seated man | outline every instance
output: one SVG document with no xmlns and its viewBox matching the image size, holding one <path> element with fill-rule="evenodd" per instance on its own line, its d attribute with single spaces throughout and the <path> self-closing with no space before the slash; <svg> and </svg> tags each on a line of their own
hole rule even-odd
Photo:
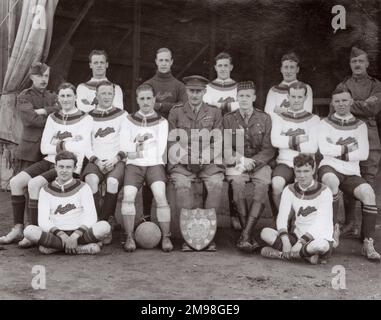
<svg viewBox="0 0 381 320">
<path fill-rule="evenodd" d="M 289 106 L 288 95 L 288 87 L 292 84 L 298 81 L 297 79 L 297 75 L 299 72 L 299 64 L 300 60 L 296 54 L 292 52 L 293 53 L 284 54 L 281 59 L 281 66 L 280 70 L 282 74 L 283 78 L 282 82 L 278 85 L 272 87 L 269 91 L 266 99 L 265 112 L 269 114 L 272 117 L 274 113 L 278 113 L 278 114 L 287 110 Z M 304 109 L 308 112 L 312 113 L 313 105 L 313 93 L 311 87 L 307 84 L 307 92 L 306 94 L 307 98 L 304 104 Z"/>
<path fill-rule="evenodd" d="M 127 236 L 124 248 L 127 252 L 133 252 L 136 248 L 134 237 L 135 215 L 136 215 L 135 200 L 138 191 L 142 186 L 145 181 L 151 188 L 156 204 L 157 219 L 162 233 L 162 251 L 169 252 L 173 250 L 173 246 L 170 239 L 170 208 L 166 196 L 166 182 L 167 178 L 164 165 L 164 158 L 166 150 L 168 133 L 168 121 L 154 111 L 155 101 L 155 95 L 154 90 L 149 84 L 142 84 L 136 89 L 137 101 L 140 110 L 133 114 L 128 116 L 127 121 L 123 124 L 121 134 L 121 148 L 127 155 L 127 163 L 125 171 L 123 194 L 123 198 L 121 210 L 124 226 Z"/>
<path fill-rule="evenodd" d="M 340 228 L 338 222 L 339 199 L 341 194 L 339 188 L 345 193 L 352 195 L 361 202 L 362 206 L 363 232 L 364 236 L 362 254 L 372 261 L 380 261 L 380 254 L 374 249 L 375 228 L 378 209 L 377 208 L 375 194 L 373 189 L 360 174 L 360 167 L 359 162 L 367 159 L 369 154 L 369 147 L 367 126 L 363 121 L 354 117 L 350 110 L 353 103 L 351 93 L 345 85 L 339 85 L 332 94 L 332 102 L 335 112 L 321 121 L 318 132 L 319 135 L 318 140 L 320 152 L 323 156 L 318 173 L 319 179 L 331 189 L 333 196 L 334 238 L 337 246 L 339 242 Z"/>
<path fill-rule="evenodd" d="M 270 247 L 264 247 L 261 251 L 261 255 L 268 258 L 291 259 L 297 259 L 304 258 L 313 264 L 317 264 L 320 258 L 324 259 L 331 253 L 333 228 L 332 215 L 332 194 L 329 188 L 322 184 L 314 180 L 313 176 L 315 171 L 315 161 L 311 155 L 300 154 L 293 159 L 293 163 L 296 182 L 287 186 L 282 193 L 280 205 L 276 223 L 277 230 L 270 228 L 264 228 L 261 233 L 261 239 L 267 243 Z M 289 228 L 289 220 L 292 219 L 291 212 L 295 218 L 294 228 Z"/>
<path fill-rule="evenodd" d="M 69 83 L 62 83 L 58 89 L 58 101 L 62 109 L 48 116 L 42 135 L 40 148 L 43 155 L 46 155 L 44 159 L 30 166 L 18 174 L 13 179 L 16 190 L 23 191 L 27 186 L 29 196 L 28 211 L 31 224 L 37 225 L 38 203 L 40 189 L 49 182 L 53 181 L 56 177 L 56 171 L 54 168 L 54 160 L 57 153 L 61 151 L 70 151 L 75 153 L 78 158 L 78 163 L 74 172 L 78 177 L 81 171 L 84 157 L 90 145 L 90 134 L 92 126 L 92 118 L 83 112 L 78 110 L 75 103 L 76 99 L 76 91 L 74 86 Z M 27 248 L 32 244 L 24 238 L 19 244 L 20 247 Z"/>
<path fill-rule="evenodd" d="M 63 251 L 67 254 L 96 254 L 100 252 L 100 245 L 98 244 L 106 235 L 110 233 L 111 227 L 106 221 L 97 222 L 97 216 L 91 190 L 89 186 L 83 182 L 72 177 L 77 163 L 77 158 L 72 152 L 64 151 L 56 155 L 55 160 L 55 168 L 57 175 L 57 179 L 40 190 L 38 210 L 38 226 L 30 225 L 24 231 L 24 235 L 31 243 L 39 245 L 40 252 L 46 254 Z"/>
<path fill-rule="evenodd" d="M 274 155 L 274 149 L 271 144 L 270 138 L 271 126 L 271 121 L 270 116 L 258 109 L 254 108 L 253 104 L 256 98 L 255 91 L 255 87 L 253 81 L 239 82 L 237 90 L 237 98 L 239 105 L 239 109 L 224 116 L 223 123 L 225 134 L 230 128 L 232 135 L 225 135 L 224 150 L 233 150 L 233 153 L 229 152 L 225 152 L 226 176 L 232 187 L 234 204 L 237 209 L 243 230 L 237 244 L 238 248 L 245 251 L 251 252 L 259 246 L 251 236 L 252 231 L 260 216 L 263 211 L 265 202 L 267 198 L 268 186 L 271 181 L 271 169 L 268 164 Z M 254 198 L 249 209 L 247 211 L 245 192 L 246 183 L 250 181 L 254 181 Z M 240 128 L 244 131 L 242 135 L 244 150 L 239 150 L 239 132 Z M 236 137 L 235 141 L 232 137 Z"/>
<path fill-rule="evenodd" d="M 120 141 L 121 139 L 120 134 L 122 125 L 127 119 L 127 115 L 125 111 L 112 106 L 115 92 L 114 85 L 110 82 L 104 81 L 97 84 L 97 99 L 98 103 L 95 109 L 88 113 L 94 119 L 91 134 L 91 149 L 88 155 L 89 162 L 82 174 L 85 180 L 89 185 L 92 190 L 99 220 L 109 221 L 112 226 L 117 202 L 118 193 L 123 184 L 125 164 L 122 160 L 125 158 L 125 154 L 121 151 Z M 100 201 L 101 195 L 99 189 L 99 183 L 106 179 L 106 192 L 102 206 L 100 208 Z M 112 243 L 112 234 L 105 240 L 104 244 Z"/>
<path fill-rule="evenodd" d="M 220 205 L 224 174 L 224 169 L 222 165 L 222 157 L 219 165 L 216 161 L 222 154 L 222 119 L 221 110 L 216 107 L 211 106 L 203 102 L 203 97 L 206 91 L 207 78 L 195 75 L 183 78 L 186 88 L 188 100 L 185 104 L 181 104 L 174 106 L 170 112 L 168 119 L 170 131 L 170 135 L 168 141 L 168 171 L 175 186 L 176 192 L 176 202 L 178 207 L 186 209 L 195 209 L 195 203 L 192 187 L 192 183 L 199 177 L 203 182 L 207 191 L 207 195 L 203 205 L 205 209 L 218 209 Z M 215 243 L 212 242 L 206 250 L 216 251 Z M 183 250 L 188 251 L 192 249 L 184 243 Z M 180 157 L 177 156 L 177 150 L 180 150 Z M 200 138 L 203 140 L 200 144 Z M 179 141 L 176 140 L 180 137 Z"/>
<path fill-rule="evenodd" d="M 289 106 L 288 110 L 282 113 L 273 115 L 272 120 L 271 140 L 273 147 L 280 149 L 276 161 L 277 165 L 274 170 L 272 176 L 272 199 L 277 209 L 279 209 L 279 205 L 282 192 L 286 185 L 294 182 L 293 158 L 301 153 L 309 153 L 314 154 L 318 151 L 317 134 L 317 128 L 320 122 L 320 118 L 304 110 L 304 106 L 307 96 L 307 86 L 301 82 L 293 82 L 288 88 L 288 94 Z"/>
</svg>

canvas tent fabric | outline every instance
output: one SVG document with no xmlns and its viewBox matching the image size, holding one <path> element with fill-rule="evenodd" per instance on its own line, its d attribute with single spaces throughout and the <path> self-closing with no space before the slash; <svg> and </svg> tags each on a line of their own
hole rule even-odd
<svg viewBox="0 0 381 320">
<path fill-rule="evenodd" d="M 20 138 L 22 128 L 20 120 L 16 111 L 16 100 L 17 94 L 28 86 L 28 73 L 30 65 L 35 61 L 46 61 L 49 52 L 53 28 L 53 21 L 55 9 L 59 0 L 34 0 L 22 1 L 22 6 L 19 19 L 17 16 L 18 12 L 17 8 L 13 6 L 15 0 L 6 0 L 9 11 L 13 7 L 17 10 L 9 13 L 7 46 L 12 49 L 11 53 L 9 57 L 5 74 L 1 74 L 3 83 L 0 104 L 0 139 L 17 144 Z M 16 37 L 12 37 L 12 31 L 17 29 Z"/>
</svg>

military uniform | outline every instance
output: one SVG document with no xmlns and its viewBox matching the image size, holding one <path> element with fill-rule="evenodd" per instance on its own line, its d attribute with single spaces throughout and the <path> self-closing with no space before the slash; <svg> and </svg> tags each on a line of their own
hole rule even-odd
<svg viewBox="0 0 381 320">
<path fill-rule="evenodd" d="M 374 78 L 366 74 L 361 76 L 357 76 L 353 75 L 342 82 L 351 92 L 354 102 L 351 108 L 351 113 L 366 123 L 368 128 L 368 136 L 370 149 L 368 160 L 360 162 L 361 172 L 364 179 L 374 188 L 375 178 L 378 171 L 379 162 L 381 157 L 381 146 L 377 128 L 376 115 L 381 111 L 381 82 Z M 378 101 L 374 103 L 365 103 L 366 99 L 374 95 L 378 97 Z"/>
<path fill-rule="evenodd" d="M 17 107 L 23 126 L 23 130 L 20 142 L 16 151 L 16 157 L 20 160 L 31 162 L 36 162 L 42 160 L 42 155 L 40 151 L 40 144 L 43 131 L 48 115 L 59 110 L 56 93 L 48 90 L 38 90 L 32 86 L 31 88 L 26 89 L 19 94 L 17 98 Z M 33 110 L 43 108 L 47 111 L 47 115 L 39 115 Z"/>
<path fill-rule="evenodd" d="M 233 195 L 233 202 L 238 214 L 241 225 L 243 229 L 241 236 L 237 244 L 238 248 L 247 251 L 252 251 L 259 245 L 252 239 L 250 239 L 250 235 L 263 210 L 264 204 L 267 198 L 268 187 L 271 182 L 271 169 L 268 164 L 275 155 L 275 150 L 271 144 L 271 119 L 269 115 L 258 109 L 254 108 L 250 115 L 246 115 L 239 109 L 233 112 L 226 114 L 223 120 L 223 124 L 224 130 L 231 129 L 231 135 L 225 133 L 224 138 L 224 143 L 226 170 L 226 179 L 231 183 Z M 252 181 L 254 186 L 254 197 L 249 209 L 247 209 L 245 193 L 246 183 Z M 242 157 L 253 159 L 255 163 L 254 169 L 250 171 L 246 171 L 242 162 Z M 243 154 L 238 153 L 240 152 L 237 142 L 242 129 L 244 130 L 244 145 Z M 254 89 L 254 84 L 250 82 L 243 82 L 238 85 L 238 90 Z M 231 148 L 233 152 L 225 152 Z"/>
<path fill-rule="evenodd" d="M 168 171 L 176 187 L 179 199 L 177 203 L 181 203 L 183 208 L 191 209 L 194 203 L 191 188 L 191 182 L 200 177 L 204 181 L 208 194 L 205 205 L 205 209 L 212 208 L 217 208 L 220 203 L 220 195 L 222 187 L 224 175 L 223 176 L 224 169 L 222 163 L 218 164 L 214 163 L 214 147 L 208 143 L 204 145 L 200 144 L 200 148 L 199 161 L 202 157 L 202 151 L 210 147 L 210 155 L 211 153 L 210 163 L 203 164 L 200 162 L 195 164 L 194 154 L 192 157 L 191 145 L 196 142 L 191 139 L 191 129 L 207 129 L 209 132 L 214 129 L 222 130 L 222 117 L 221 112 L 218 108 L 202 103 L 196 115 L 188 102 L 174 106 L 170 112 L 168 120 L 170 132 L 174 129 L 182 129 L 186 132 L 188 139 L 186 144 L 180 142 L 181 149 L 187 150 L 188 158 L 176 164 L 171 155 L 171 148 L 176 142 L 169 140 L 168 144 L 169 158 Z M 222 132 L 220 138 L 214 137 L 214 144 L 221 149 L 219 153 L 221 157 L 222 147 Z"/>
</svg>

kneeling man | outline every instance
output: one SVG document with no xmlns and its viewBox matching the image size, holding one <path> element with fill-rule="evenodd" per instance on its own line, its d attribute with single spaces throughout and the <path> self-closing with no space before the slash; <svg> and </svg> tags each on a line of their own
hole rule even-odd
<svg viewBox="0 0 381 320">
<path fill-rule="evenodd" d="M 264 228 L 261 233 L 261 238 L 271 247 L 264 247 L 261 251 L 261 255 L 268 258 L 293 259 L 297 259 L 304 258 L 313 264 L 317 264 L 320 258 L 324 259 L 330 254 L 333 242 L 332 193 L 328 187 L 314 180 L 313 176 L 315 171 L 315 161 L 311 155 L 301 154 L 293 159 L 294 170 L 296 182 L 287 186 L 282 193 L 276 224 L 277 230 L 270 228 Z M 289 228 L 289 220 L 292 218 L 291 213 L 295 215 L 294 229 Z"/>
<path fill-rule="evenodd" d="M 64 151 L 55 156 L 55 167 L 57 174 L 57 179 L 41 189 L 39 196 L 38 213 L 38 226 L 30 225 L 24 231 L 24 236 L 34 244 L 38 244 L 40 252 L 48 254 L 64 250 L 66 254 L 96 254 L 100 252 L 100 245 L 98 244 L 104 237 L 110 233 L 111 227 L 106 221 L 97 222 L 97 216 L 91 189 L 88 185 L 72 177 L 75 170 L 77 162 L 77 157 L 72 152 Z"/>
</svg>

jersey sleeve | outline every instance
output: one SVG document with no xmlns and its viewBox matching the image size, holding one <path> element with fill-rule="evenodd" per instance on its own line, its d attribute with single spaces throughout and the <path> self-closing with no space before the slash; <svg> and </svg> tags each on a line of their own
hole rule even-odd
<svg viewBox="0 0 381 320">
<path fill-rule="evenodd" d="M 44 232 L 49 232 L 52 230 L 56 229 L 56 226 L 51 222 L 50 217 L 50 207 L 49 194 L 43 189 L 41 189 L 39 194 L 38 211 L 38 224 Z"/>
<path fill-rule="evenodd" d="M 115 85 L 115 94 L 113 102 L 113 106 L 115 107 L 123 110 L 124 109 L 123 98 L 123 92 L 120 86 L 119 85 Z"/>
<path fill-rule="evenodd" d="M 313 107 L 313 92 L 311 86 L 307 85 L 307 97 L 305 102 L 304 103 L 304 109 L 308 112 L 312 113 Z"/>
<path fill-rule="evenodd" d="M 351 161 L 362 161 L 368 159 L 369 153 L 369 147 L 368 132 L 367 127 L 365 123 L 363 123 L 359 126 L 358 131 L 359 131 L 358 136 L 358 142 L 357 140 L 358 145 L 358 149 L 348 153 L 348 160 Z"/>
<path fill-rule="evenodd" d="M 286 187 L 283 191 L 281 197 L 278 214 L 276 222 L 277 229 L 279 233 L 288 233 L 288 225 L 289 217 L 292 207 L 292 200 L 294 196 L 290 190 L 289 191 L 289 187 Z"/>
<path fill-rule="evenodd" d="M 42 154 L 47 155 L 56 155 L 57 153 L 57 148 L 56 144 L 52 144 L 54 137 L 56 133 L 54 128 L 53 121 L 50 116 L 49 116 L 46 122 L 46 124 L 42 135 L 40 149 Z"/>
<path fill-rule="evenodd" d="M 330 139 L 329 136 L 330 129 L 328 125 L 326 123 L 324 119 L 319 122 L 320 123 L 318 127 L 318 144 L 319 150 L 321 154 L 327 156 L 336 157 L 341 156 L 344 152 L 343 146 L 334 144 L 333 141 L 327 141 Z"/>
<path fill-rule="evenodd" d="M 81 199 L 81 203 L 83 207 L 83 212 L 81 224 L 87 228 L 91 228 L 97 221 L 97 215 L 94 200 L 90 187 L 86 184 L 81 188 L 80 193 Z"/>
<path fill-rule="evenodd" d="M 271 141 L 272 145 L 276 148 L 281 148 L 286 149 L 290 148 L 291 138 L 293 137 L 282 134 L 282 119 L 277 115 L 275 113 L 272 117 Z"/>
<path fill-rule="evenodd" d="M 316 116 L 314 116 L 308 123 L 308 129 L 307 127 L 308 137 L 308 141 L 303 142 L 299 144 L 299 146 L 300 152 L 305 153 L 316 153 L 318 149 L 318 128 L 320 123 L 320 119 Z"/>
</svg>

